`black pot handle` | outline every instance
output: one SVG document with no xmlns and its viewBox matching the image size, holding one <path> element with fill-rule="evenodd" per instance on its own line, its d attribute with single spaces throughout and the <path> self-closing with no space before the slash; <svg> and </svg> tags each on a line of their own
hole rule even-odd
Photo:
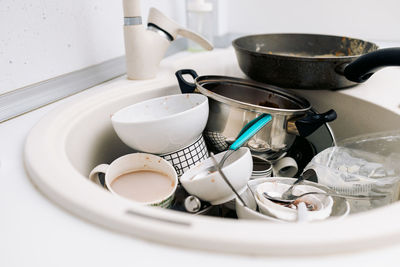
<svg viewBox="0 0 400 267">
<path fill-rule="evenodd" d="M 355 82 L 360 83 L 364 82 L 370 78 L 374 73 L 382 68 L 390 66 L 400 66 L 400 47 L 390 48 L 380 49 L 366 54 L 361 56 L 351 63 L 345 67 L 344 72 L 345 77 L 349 80 Z"/>
<path fill-rule="evenodd" d="M 325 123 L 330 122 L 336 119 L 337 117 L 337 113 L 332 109 L 324 113 L 320 114 L 318 114 L 312 113 L 305 117 L 297 120 L 295 121 L 295 125 L 297 129 L 298 135 L 303 136 L 301 137 L 306 137 L 310 135 Z"/>
<path fill-rule="evenodd" d="M 187 74 L 190 75 L 195 79 L 199 76 L 197 74 L 194 70 L 190 69 L 181 69 L 183 70 L 179 70 L 175 73 L 175 77 L 176 76 L 182 93 L 192 93 L 195 91 L 196 87 L 195 83 L 191 83 L 186 81 L 182 76 Z"/>
</svg>

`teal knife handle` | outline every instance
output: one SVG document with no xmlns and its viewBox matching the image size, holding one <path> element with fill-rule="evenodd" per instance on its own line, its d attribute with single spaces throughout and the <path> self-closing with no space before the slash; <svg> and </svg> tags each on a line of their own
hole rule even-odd
<svg viewBox="0 0 400 267">
<path fill-rule="evenodd" d="M 229 148 L 229 150 L 236 150 L 239 148 L 252 137 L 261 129 L 268 123 L 270 122 L 272 118 L 271 115 L 267 114 L 262 114 L 255 123 L 246 129 L 236 140 Z"/>
<path fill-rule="evenodd" d="M 267 115 L 268 114 L 261 114 L 261 115 L 255 118 L 246 124 L 241 130 L 236 137 L 235 140 L 237 139 L 246 131 L 254 124 L 259 120 Z"/>
</svg>

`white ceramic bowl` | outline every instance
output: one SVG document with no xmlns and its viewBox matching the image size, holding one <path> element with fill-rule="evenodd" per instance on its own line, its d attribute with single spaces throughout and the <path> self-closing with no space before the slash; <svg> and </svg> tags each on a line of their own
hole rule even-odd
<svg viewBox="0 0 400 267">
<path fill-rule="evenodd" d="M 259 178 L 248 181 L 248 188 L 241 195 L 242 199 L 244 200 L 248 207 L 243 206 L 241 202 L 236 198 L 235 201 L 235 205 L 236 213 L 239 219 L 254 220 L 261 220 L 273 222 L 289 222 L 262 213 L 257 211 L 257 204 L 255 199 L 249 188 L 253 188 L 253 192 L 258 184 L 266 182 L 278 182 L 290 185 L 297 179 L 292 178 L 280 177 L 273 177 L 269 178 Z M 349 214 L 350 210 L 350 206 L 348 201 L 344 198 L 336 197 L 332 197 L 333 201 L 332 211 L 329 218 L 331 220 L 340 220 L 344 218 Z M 313 186 L 328 192 L 332 192 L 334 191 L 325 186 L 312 182 L 308 181 L 304 181 L 303 184 Z"/>
<path fill-rule="evenodd" d="M 238 219 L 257 220 L 262 220 L 274 222 L 286 222 L 284 221 L 271 216 L 265 215 L 257 211 L 257 204 L 255 200 L 255 199 L 250 191 L 251 190 L 247 188 L 241 195 L 241 197 L 245 203 L 246 203 L 247 207 L 243 206 L 241 202 L 236 198 L 235 201 L 235 208 Z M 248 182 L 250 183 L 255 180 L 252 180 Z"/>
<path fill-rule="evenodd" d="M 163 154 L 178 150 L 193 143 L 202 133 L 207 123 L 209 111 L 208 100 L 206 96 L 199 94 L 179 94 L 160 97 L 147 100 L 124 108 L 113 114 L 111 118 L 114 129 L 119 137 L 125 144 L 138 151 L 155 154 Z"/>
<path fill-rule="evenodd" d="M 235 195 L 223 179 L 218 171 L 216 171 L 204 176 L 193 178 L 195 175 L 200 173 L 204 170 L 213 165 L 212 159 L 208 158 L 191 168 L 181 176 L 180 181 L 185 190 L 189 193 L 196 196 L 202 200 L 207 201 L 214 205 L 225 203 L 235 198 Z M 246 190 L 247 183 L 251 176 L 252 170 L 252 159 L 250 151 L 247 147 L 240 148 L 227 159 L 222 170 L 232 185 L 239 194 Z M 222 152 L 214 156 L 219 163 L 226 152 Z"/>
<path fill-rule="evenodd" d="M 255 190 L 255 199 L 260 209 L 261 213 L 276 217 L 276 218 L 287 221 L 294 221 L 298 220 L 298 214 L 297 210 L 276 203 L 262 196 L 264 191 L 272 196 L 276 195 L 279 198 L 290 186 L 290 185 L 273 181 L 275 182 L 265 182 L 258 185 Z M 333 201 L 332 197 L 323 195 L 306 195 L 300 199 L 314 205 L 316 209 L 312 211 L 305 211 L 302 220 L 312 221 L 325 219 L 329 217 L 332 211 Z M 326 192 L 314 186 L 306 185 L 297 185 L 293 190 L 293 195 L 299 195 L 308 192 Z"/>
</svg>

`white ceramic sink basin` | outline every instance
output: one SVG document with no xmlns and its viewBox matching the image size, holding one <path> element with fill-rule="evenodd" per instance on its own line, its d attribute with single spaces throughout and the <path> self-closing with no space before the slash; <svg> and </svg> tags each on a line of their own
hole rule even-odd
<svg viewBox="0 0 400 267">
<path fill-rule="evenodd" d="M 222 74 L 234 76 L 243 76 L 239 70 L 232 50 L 228 49 L 204 54 L 180 54 L 164 61 L 162 71 L 156 80 L 144 81 L 131 81 L 121 78 L 103 85 L 88 96 L 83 97 L 52 112 L 42 119 L 32 130 L 26 141 L 25 154 L 26 169 L 35 184 L 50 199 L 74 214 L 102 226 L 149 240 L 185 247 L 245 254 L 294 255 L 333 253 L 368 248 L 400 241 L 400 225 L 397 221 L 400 216 L 400 202 L 379 209 L 350 216 L 340 221 L 325 221 L 308 224 L 281 224 L 253 221 L 226 219 L 190 215 L 173 211 L 150 207 L 144 207 L 128 201 L 124 201 L 89 181 L 87 177 L 91 169 L 98 164 L 110 162 L 116 158 L 132 151 L 121 142 L 113 131 L 110 119 L 112 113 L 127 105 L 146 99 L 180 92 L 174 77 L 175 70 L 182 68 L 193 68 L 200 74 Z M 323 111 L 332 108 L 336 109 L 339 116 L 337 121 L 331 124 L 335 135 L 339 139 L 369 132 L 398 129 L 400 125 L 400 115 L 382 107 L 349 95 L 364 95 L 359 91 L 372 92 L 367 87 L 375 84 L 372 82 L 350 90 L 341 92 L 321 91 L 301 91 L 319 111 Z"/>
</svg>

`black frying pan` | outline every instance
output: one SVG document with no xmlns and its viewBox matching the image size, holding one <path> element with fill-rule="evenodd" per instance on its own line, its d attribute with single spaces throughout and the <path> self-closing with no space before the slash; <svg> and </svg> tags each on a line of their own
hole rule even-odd
<svg viewBox="0 0 400 267">
<path fill-rule="evenodd" d="M 288 88 L 317 89 L 337 89 L 349 87 L 365 81 L 375 72 L 385 66 L 400 66 L 400 48 L 394 48 L 378 49 L 376 44 L 357 39 L 335 36 L 308 34 L 264 34 L 258 35 L 244 36 L 233 41 L 239 65 L 243 72 L 250 78 L 257 81 Z"/>
</svg>

